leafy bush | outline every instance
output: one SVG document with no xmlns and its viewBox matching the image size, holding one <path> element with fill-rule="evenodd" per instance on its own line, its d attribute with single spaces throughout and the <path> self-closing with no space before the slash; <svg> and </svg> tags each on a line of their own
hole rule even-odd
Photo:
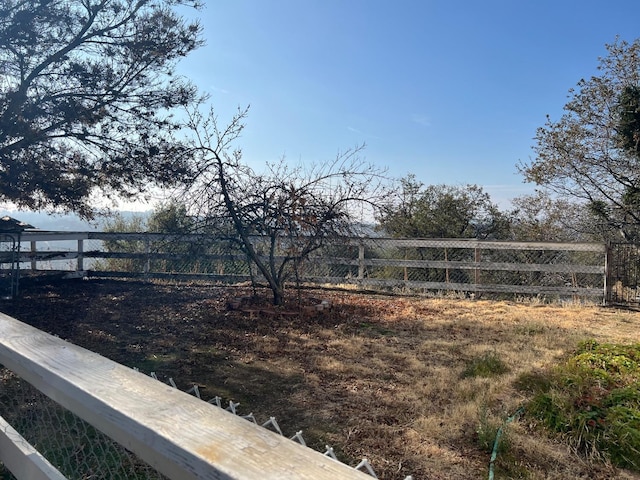
<svg viewBox="0 0 640 480">
<path fill-rule="evenodd" d="M 517 383 L 522 390 L 532 391 L 533 396 L 527 407 L 527 411 L 549 429 L 565 435 L 576 448 L 589 455 L 608 458 L 614 465 L 640 471 L 640 345 L 599 344 L 595 341 L 589 340 L 580 344 L 575 352 L 566 362 L 549 373 L 547 382 L 538 381 L 532 382 L 530 378 L 521 377 Z"/>
</svg>

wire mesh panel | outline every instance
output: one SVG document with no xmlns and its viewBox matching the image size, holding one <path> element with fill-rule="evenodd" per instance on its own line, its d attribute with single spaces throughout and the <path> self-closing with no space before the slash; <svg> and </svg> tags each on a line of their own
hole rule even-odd
<svg viewBox="0 0 640 480">
<path fill-rule="evenodd" d="M 357 266 L 358 276 L 351 279 L 363 286 L 403 292 L 451 291 L 487 295 L 541 295 L 547 297 L 602 297 L 604 277 L 604 246 L 596 244 L 567 244 L 477 241 L 472 239 L 395 239 L 373 238 L 369 239 L 351 239 L 349 244 L 358 246 L 359 255 L 353 255 L 346 263 L 353 269 Z"/>
<path fill-rule="evenodd" d="M 546 299 L 603 297 L 604 283 L 605 246 L 601 244 L 481 241 L 473 239 L 430 239 L 342 238 L 327 242 L 307 258 L 296 258 L 289 239 L 270 244 L 268 238 L 254 237 L 253 247 L 261 262 L 274 272 L 286 272 L 282 277 L 291 282 L 355 285 L 362 288 L 414 293 L 459 292 L 466 295 L 519 296 L 542 296 Z M 205 279 L 218 282 L 264 281 L 255 265 L 233 240 L 206 235 L 173 235 L 90 232 L 78 240 L 75 252 L 31 252 L 32 266 L 59 257 L 76 259 L 77 270 L 87 270 L 98 276 L 107 276 Z"/>
<path fill-rule="evenodd" d="M 635 244 L 623 243 L 613 243 L 609 245 L 607 268 L 607 302 L 610 304 L 622 304 L 634 306 L 640 305 L 640 246 Z"/>
<path fill-rule="evenodd" d="M 113 234 L 115 235 L 105 235 L 103 239 L 91 239 L 86 241 L 84 256 L 91 259 L 84 262 L 88 269 L 99 271 L 145 274 L 154 273 L 205 275 L 234 278 L 245 280 L 251 272 L 245 255 L 228 240 L 204 235 Z"/>
<path fill-rule="evenodd" d="M 101 479 L 124 480 L 162 479 L 166 478 L 128 451 L 75 415 L 41 393 L 27 382 L 3 367 L 0 371 L 0 415 L 68 479 Z M 0 471 L 2 478 L 14 478 L 9 472 Z"/>
</svg>

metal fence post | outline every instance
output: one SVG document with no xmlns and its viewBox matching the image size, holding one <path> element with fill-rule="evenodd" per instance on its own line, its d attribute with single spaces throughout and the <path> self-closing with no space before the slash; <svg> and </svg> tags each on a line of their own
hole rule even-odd
<svg viewBox="0 0 640 480">
<path fill-rule="evenodd" d="M 607 241 L 605 245 L 604 266 L 603 293 L 603 305 L 608 305 L 611 300 L 611 286 L 609 281 L 611 277 L 610 272 L 612 249 L 611 242 Z"/>
</svg>

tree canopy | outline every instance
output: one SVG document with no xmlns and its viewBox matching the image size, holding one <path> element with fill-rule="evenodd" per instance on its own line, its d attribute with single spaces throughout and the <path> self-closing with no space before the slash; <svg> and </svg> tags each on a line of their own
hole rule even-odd
<svg viewBox="0 0 640 480">
<path fill-rule="evenodd" d="M 188 163 L 179 144 L 166 135 L 175 127 L 170 114 L 174 107 L 191 103 L 197 95 L 196 89 L 187 81 L 174 75 L 175 63 L 201 44 L 199 24 L 187 22 L 176 10 L 177 5 L 198 7 L 198 0 L 3 0 L 0 6 L 0 199 L 28 208 L 73 211 L 90 218 L 93 211 L 89 200 L 96 191 L 107 197 L 132 197 L 153 184 L 171 184 L 182 179 L 188 172 Z"/>
<path fill-rule="evenodd" d="M 400 180 L 400 188 L 397 196 L 389 198 L 381 207 L 378 213 L 380 228 L 394 237 L 453 238 L 503 238 L 508 230 L 508 220 L 491 200 L 489 195 L 476 185 L 457 186 L 441 185 L 431 185 L 426 187 L 416 179 L 414 175 L 410 175 Z"/>
<path fill-rule="evenodd" d="M 618 136 L 622 147 L 629 155 L 634 156 L 640 159 L 640 85 L 626 85 L 621 93 L 618 106 L 619 110 Z"/>
<path fill-rule="evenodd" d="M 569 102 L 564 106 L 565 112 L 559 120 L 553 120 L 548 117 L 545 125 L 537 130 L 534 149 L 536 156 L 531 162 L 521 164 L 520 169 L 526 179 L 551 190 L 555 194 L 584 203 L 601 224 L 607 225 L 609 229 L 618 231 L 626 238 L 638 238 L 640 217 L 640 39 L 631 43 L 619 40 L 607 46 L 608 55 L 600 59 L 599 74 L 578 82 L 577 88 L 570 90 Z"/>
<path fill-rule="evenodd" d="M 597 241 L 602 241 L 605 234 L 604 229 L 597 222 L 587 205 L 563 198 L 558 198 L 545 191 L 536 191 L 535 193 L 513 198 L 512 202 L 514 209 L 509 215 L 511 219 L 510 234 L 511 238 L 518 241 L 548 242 Z"/>
</svg>

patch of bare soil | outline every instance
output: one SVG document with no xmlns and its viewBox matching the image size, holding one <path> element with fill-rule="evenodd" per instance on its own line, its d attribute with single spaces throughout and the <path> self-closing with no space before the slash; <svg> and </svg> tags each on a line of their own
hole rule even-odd
<svg viewBox="0 0 640 480">
<path fill-rule="evenodd" d="M 322 452 L 327 444 L 334 446 L 340 459 L 353 466 L 363 457 L 368 457 L 380 479 L 456 479 L 483 478 L 487 473 L 490 454 L 478 443 L 479 420 L 487 409 L 498 421 L 509 416 L 525 398 L 511 386 L 518 373 L 544 367 L 559 358 L 581 338 L 589 336 L 604 339 L 638 338 L 638 314 L 583 308 L 579 314 L 556 307 L 517 306 L 503 302 L 470 301 L 372 296 L 341 291 L 305 290 L 300 297 L 293 290 L 285 307 L 271 307 L 269 292 L 237 287 L 92 279 L 88 280 L 34 280 L 22 282 L 20 300 L 2 305 L 4 313 L 145 373 L 155 372 L 162 381 L 172 378 L 183 391 L 197 384 L 205 401 L 217 396 L 240 403 L 239 413 L 253 413 L 259 423 L 274 415 L 286 436 L 301 430 L 309 446 Z M 548 438 L 532 443 L 531 439 L 540 437 L 531 423 L 522 422 L 512 428 L 512 453 L 497 463 L 507 478 L 638 478 L 605 466 L 577 460 L 573 453 Z M 508 363 L 512 372 L 500 380 L 464 378 L 462 374 L 469 361 L 488 351 L 495 352 Z"/>
</svg>

